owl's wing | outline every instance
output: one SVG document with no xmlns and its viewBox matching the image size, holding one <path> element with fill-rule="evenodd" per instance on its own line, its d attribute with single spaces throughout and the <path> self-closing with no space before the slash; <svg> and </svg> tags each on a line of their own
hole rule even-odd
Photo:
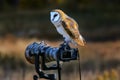
<svg viewBox="0 0 120 80">
<path fill-rule="evenodd" d="M 78 26 L 76 22 L 74 20 L 67 18 L 66 19 L 62 21 L 62 25 L 67 33 L 68 33 L 71 38 L 78 38 L 79 36 Z"/>
<path fill-rule="evenodd" d="M 70 18 L 67 18 L 65 19 L 61 22 L 63 27 L 64 27 L 65 30 L 73 40 L 76 40 L 74 41 L 80 45 L 84 45 L 84 41 L 85 42 L 81 35 L 80 34 L 78 29 L 78 25 L 74 20 Z"/>
</svg>

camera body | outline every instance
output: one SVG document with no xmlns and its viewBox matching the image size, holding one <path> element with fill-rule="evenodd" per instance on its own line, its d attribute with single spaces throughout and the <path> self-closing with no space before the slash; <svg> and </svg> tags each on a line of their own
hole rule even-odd
<svg viewBox="0 0 120 80">
<path fill-rule="evenodd" d="M 78 50 L 76 48 L 72 48 L 68 45 L 62 45 L 60 49 L 60 57 L 59 55 L 60 59 L 59 57 L 60 60 L 66 62 L 64 61 L 77 60 Z"/>
</svg>

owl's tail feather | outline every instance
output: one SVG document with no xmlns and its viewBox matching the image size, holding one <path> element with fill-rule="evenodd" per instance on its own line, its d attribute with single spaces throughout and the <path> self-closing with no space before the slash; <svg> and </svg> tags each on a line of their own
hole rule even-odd
<svg viewBox="0 0 120 80">
<path fill-rule="evenodd" d="M 83 37 L 81 36 L 77 39 L 75 39 L 75 43 L 76 42 L 78 46 L 85 46 L 86 43 Z"/>
</svg>

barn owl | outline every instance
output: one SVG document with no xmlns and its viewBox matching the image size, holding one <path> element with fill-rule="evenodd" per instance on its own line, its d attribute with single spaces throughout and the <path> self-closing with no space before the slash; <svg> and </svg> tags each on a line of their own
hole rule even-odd
<svg viewBox="0 0 120 80">
<path fill-rule="evenodd" d="M 58 33 L 62 35 L 66 43 L 73 43 L 74 45 L 83 46 L 85 45 L 85 41 L 81 34 L 80 33 L 78 29 L 78 25 L 76 21 L 70 17 L 61 10 L 59 9 L 54 9 L 56 10 L 52 10 L 50 13 L 50 19 L 51 21 L 54 25 Z"/>
</svg>

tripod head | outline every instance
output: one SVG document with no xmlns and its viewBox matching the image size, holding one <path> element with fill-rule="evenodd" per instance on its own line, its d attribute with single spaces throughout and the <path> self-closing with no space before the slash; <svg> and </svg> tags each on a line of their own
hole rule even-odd
<svg viewBox="0 0 120 80">
<path fill-rule="evenodd" d="M 46 74 L 41 70 L 58 70 L 58 74 L 59 80 L 61 80 L 61 70 L 60 61 L 64 62 L 73 60 L 77 60 L 78 52 L 78 50 L 74 48 L 71 48 L 68 44 L 64 43 L 62 44 L 58 47 L 52 47 L 47 45 L 47 44 L 43 42 L 37 43 L 35 42 L 27 46 L 25 53 L 26 60 L 30 63 L 35 65 L 36 72 L 38 73 L 39 77 L 39 78 L 43 78 L 51 80 L 56 80 L 55 75 L 53 74 Z M 56 61 L 57 62 L 56 66 L 52 66 L 48 67 L 46 64 L 46 63 L 51 62 L 53 61 Z M 34 80 L 38 80 L 36 79 L 38 78 L 36 74 L 34 77 Z M 41 67 L 39 66 L 40 64 L 41 66 Z"/>
</svg>

